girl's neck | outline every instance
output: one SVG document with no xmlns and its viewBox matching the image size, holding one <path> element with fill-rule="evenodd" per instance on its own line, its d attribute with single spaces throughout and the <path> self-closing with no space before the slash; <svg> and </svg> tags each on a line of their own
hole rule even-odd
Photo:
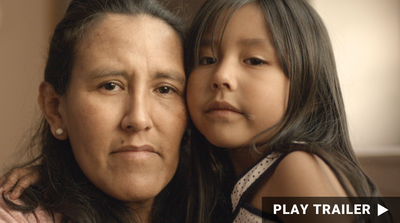
<svg viewBox="0 0 400 223">
<path fill-rule="evenodd" d="M 235 173 L 237 177 L 243 173 L 245 171 L 254 163 L 263 156 L 263 154 L 257 153 L 253 153 L 249 151 L 249 148 L 238 148 L 236 149 L 230 149 L 228 153 L 234 169 Z"/>
</svg>

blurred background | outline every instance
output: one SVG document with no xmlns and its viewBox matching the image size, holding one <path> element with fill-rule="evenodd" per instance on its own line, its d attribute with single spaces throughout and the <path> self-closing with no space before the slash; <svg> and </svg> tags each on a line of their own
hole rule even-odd
<svg viewBox="0 0 400 223">
<path fill-rule="evenodd" d="M 391 196 L 400 196 L 400 50 L 400 0 L 309 0 L 324 20 L 329 31 L 335 52 L 340 79 L 348 117 L 351 139 L 363 167 L 378 185 L 384 195 Z M 69 0 L 0 0 L 0 172 L 19 157 L 12 155 L 19 149 L 23 147 L 33 132 L 29 131 L 41 116 L 37 105 L 38 85 L 42 79 L 49 39 L 54 27 L 66 9 Z M 160 0 L 169 8 L 184 18 L 189 23 L 204 0 Z"/>
</svg>

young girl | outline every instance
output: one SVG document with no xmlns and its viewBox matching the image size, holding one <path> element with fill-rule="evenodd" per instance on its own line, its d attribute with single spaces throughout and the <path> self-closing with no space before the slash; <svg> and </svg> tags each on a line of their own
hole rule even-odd
<svg viewBox="0 0 400 223">
<path fill-rule="evenodd" d="M 187 101 L 190 115 L 194 125 L 191 132 L 192 162 L 195 166 L 192 179 L 204 179 L 200 182 L 192 182 L 195 189 L 201 184 L 206 185 L 203 190 L 199 190 L 198 196 L 189 199 L 200 204 L 210 204 L 205 212 L 221 213 L 230 204 L 232 215 L 231 222 L 299 222 L 303 219 L 292 219 L 290 215 L 266 215 L 269 221 L 261 218 L 262 197 L 367 196 L 378 196 L 377 189 L 360 168 L 352 149 L 349 138 L 344 107 L 331 46 L 327 32 L 319 16 L 308 4 L 301 0 L 209 0 L 202 7 L 194 20 L 188 42 L 186 67 L 188 72 Z M 231 203 L 224 196 L 231 192 Z"/>
<path fill-rule="evenodd" d="M 209 190 L 202 193 L 217 197 L 219 191 L 231 190 L 233 222 L 261 222 L 262 197 L 329 197 L 374 196 L 378 194 L 377 189 L 360 168 L 350 143 L 344 106 L 331 45 L 327 32 L 322 21 L 312 7 L 302 0 L 208 0 L 194 19 L 189 40 L 187 69 L 189 74 L 187 88 L 187 101 L 190 115 L 195 128 L 192 133 L 193 159 L 204 170 L 196 173 L 208 179 Z M 311 222 L 298 216 L 280 214 L 276 216 L 266 214 L 270 221 L 299 222 Z M 321 216 L 322 221 L 313 218 L 313 222 L 325 222 L 326 216 Z M 270 207 L 271 203 L 267 200 L 264 205 Z M 272 213 L 272 208 L 267 208 L 267 212 Z M 221 182 L 216 189 L 215 182 Z M 229 182 L 235 182 L 232 189 Z"/>
</svg>

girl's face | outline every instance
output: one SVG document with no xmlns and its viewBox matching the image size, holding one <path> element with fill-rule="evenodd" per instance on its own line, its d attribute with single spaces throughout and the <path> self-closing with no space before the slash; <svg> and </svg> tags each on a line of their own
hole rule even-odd
<svg viewBox="0 0 400 223">
<path fill-rule="evenodd" d="M 282 118 L 286 110 L 290 81 L 282 70 L 271 36 L 267 28 L 267 23 L 261 10 L 255 2 L 244 6 L 235 12 L 226 27 L 222 40 L 219 45 L 218 30 L 224 25 L 217 24 L 217 34 L 214 41 L 211 37 L 211 30 L 204 34 L 201 40 L 199 55 L 199 66 L 192 71 L 188 79 L 187 96 L 187 101 L 190 115 L 195 125 L 204 136 L 214 145 L 226 148 L 236 148 L 250 144 L 256 135 L 278 123 Z M 258 139 L 257 142 L 265 141 L 278 131 L 279 127 L 275 127 Z M 214 58 L 211 46 L 213 40 L 216 47 Z"/>
<path fill-rule="evenodd" d="M 185 80 L 182 43 L 174 30 L 166 23 L 158 19 L 147 16 L 108 15 L 98 24 L 91 31 L 80 44 L 67 95 L 61 102 L 60 110 L 77 162 L 84 173 L 97 187 L 114 198 L 125 201 L 138 208 L 142 205 L 150 208 L 154 198 L 170 181 L 175 173 L 178 164 L 181 139 L 186 129 L 188 116 L 184 98 Z"/>
</svg>

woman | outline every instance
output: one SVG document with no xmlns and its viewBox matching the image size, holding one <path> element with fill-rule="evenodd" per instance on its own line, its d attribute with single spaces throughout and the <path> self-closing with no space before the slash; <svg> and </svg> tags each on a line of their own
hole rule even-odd
<svg viewBox="0 0 400 223">
<path fill-rule="evenodd" d="M 181 160 L 185 160 L 185 152 L 182 139 L 186 131 L 188 117 L 184 97 L 186 80 L 183 65 L 183 48 L 184 30 L 179 21 L 153 0 L 72 0 L 64 17 L 55 29 L 50 45 L 44 80 L 40 85 L 38 101 L 44 118 L 32 142 L 30 149 L 39 149 L 38 156 L 22 166 L 38 164 L 39 181 L 24 192 L 20 203 L 13 201 L 2 191 L 4 201 L 0 202 L 0 219 L 9 222 L 19 222 L 23 220 L 31 222 L 181 222 L 194 222 L 185 211 L 194 209 L 187 208 L 186 178 L 179 171 L 187 167 Z"/>
</svg>

